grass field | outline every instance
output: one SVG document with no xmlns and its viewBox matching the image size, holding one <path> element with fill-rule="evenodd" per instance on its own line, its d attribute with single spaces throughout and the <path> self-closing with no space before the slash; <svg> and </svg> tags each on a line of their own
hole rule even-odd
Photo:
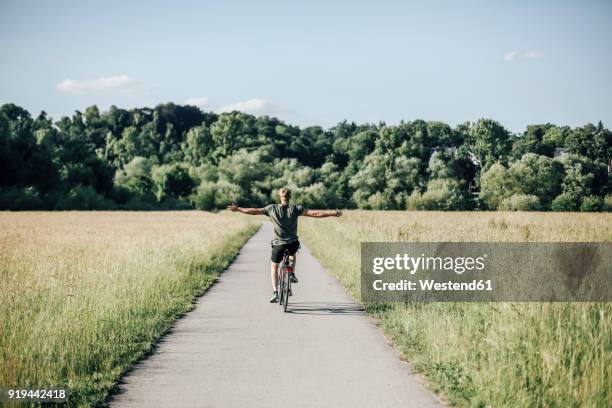
<svg viewBox="0 0 612 408">
<path fill-rule="evenodd" d="M 412 364 L 414 369 L 427 377 L 432 388 L 441 393 L 452 405 L 473 407 L 612 407 L 612 305 L 608 303 L 410 303 L 406 304 L 392 304 L 387 308 L 367 309 L 378 321 L 388 337 Z M 349 211 L 340 219 L 318 220 L 304 219 L 300 224 L 302 238 L 315 255 L 343 284 L 357 300 L 360 295 L 360 241 L 457 241 L 542 241 L 612 241 L 612 214 L 470 212 L 466 213 Z"/>
<path fill-rule="evenodd" d="M 175 319 L 190 308 L 196 295 L 201 294 L 232 259 L 238 250 L 259 224 L 255 218 L 197 212 L 126 212 L 4 213 L 0 217 L 0 384 L 6 386 L 69 386 L 72 392 L 70 397 L 71 405 L 89 406 L 103 401 L 108 391 L 126 369 L 149 350 L 156 339 L 166 331 Z"/>
</svg>

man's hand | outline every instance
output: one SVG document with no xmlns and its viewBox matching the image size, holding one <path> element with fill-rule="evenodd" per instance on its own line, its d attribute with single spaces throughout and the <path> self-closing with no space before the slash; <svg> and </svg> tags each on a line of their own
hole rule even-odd
<svg viewBox="0 0 612 408">
<path fill-rule="evenodd" d="M 227 206 L 227 210 L 234 212 L 238 212 L 239 211 L 239 207 L 233 203 Z"/>
<path fill-rule="evenodd" d="M 342 216 L 342 214 L 343 214 L 341 210 L 337 209 L 335 211 L 335 216 L 338 217 Z"/>
</svg>

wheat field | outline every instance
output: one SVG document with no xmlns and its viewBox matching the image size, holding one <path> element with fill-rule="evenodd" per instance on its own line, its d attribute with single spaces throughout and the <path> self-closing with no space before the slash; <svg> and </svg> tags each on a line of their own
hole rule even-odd
<svg viewBox="0 0 612 408">
<path fill-rule="evenodd" d="M 430 387 L 441 394 L 452 405 L 469 407 L 612 407 L 612 305 L 607 303 L 397 303 L 367 309 L 377 320 L 387 336 L 411 363 L 414 369 L 426 377 Z M 612 242 L 612 214 L 489 212 L 419 212 L 347 211 L 342 218 L 323 221 L 306 219 L 300 222 L 301 236 L 313 253 L 339 280 L 357 300 L 360 295 L 360 241 L 446 242 L 476 241 L 553 242 Z"/>
<path fill-rule="evenodd" d="M 258 222 L 252 218 L 192 211 L 188 212 L 74 212 L 54 213 L 42 212 L 0 213 L 0 362 L 0 384 L 7 387 L 35 387 L 68 386 L 71 392 L 69 401 L 72 406 L 91 406 L 101 402 L 124 371 L 150 349 L 155 340 L 167 330 L 175 319 L 190 308 L 196 295 L 200 294 L 231 261 L 244 242 L 257 228 Z"/>
</svg>

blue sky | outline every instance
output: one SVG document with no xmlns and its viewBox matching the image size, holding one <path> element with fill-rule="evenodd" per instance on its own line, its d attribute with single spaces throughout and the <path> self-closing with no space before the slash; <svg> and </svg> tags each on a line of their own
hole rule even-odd
<svg viewBox="0 0 612 408">
<path fill-rule="evenodd" d="M 112 104 L 125 108 L 151 106 L 167 101 L 196 104 L 207 110 L 223 111 L 237 109 L 258 115 L 271 114 L 294 124 L 332 126 L 340 120 L 393 123 L 419 118 L 455 124 L 484 117 L 496 119 L 513 131 L 522 131 L 527 124 L 548 122 L 576 126 L 600 120 L 612 127 L 612 1 L 356 1 L 167 1 L 41 2 L 0 0 L 0 103 L 13 102 L 36 114 L 42 109 L 55 116 L 96 104 L 104 111 Z"/>
</svg>

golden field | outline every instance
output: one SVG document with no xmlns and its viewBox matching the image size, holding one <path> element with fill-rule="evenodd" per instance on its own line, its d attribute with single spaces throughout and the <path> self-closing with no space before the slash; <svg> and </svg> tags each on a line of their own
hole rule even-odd
<svg viewBox="0 0 612 408">
<path fill-rule="evenodd" d="M 388 337 L 410 362 L 415 370 L 426 376 L 432 389 L 441 393 L 451 405 L 472 407 L 612 407 L 612 305 L 607 303 L 397 303 L 367 308 L 371 315 L 376 318 Z M 315 255 L 340 281 L 357 300 L 360 295 L 360 241 L 444 242 L 481 241 L 550 242 L 612 242 L 612 214 L 598 213 L 444 212 L 347 211 L 341 219 L 315 220 L 307 219 L 301 220 L 301 237 Z"/>
<path fill-rule="evenodd" d="M 188 212 L 70 212 L 56 213 L 40 212 L 0 213 L 0 369 L 0 385 L 26 387 L 70 386 L 71 392 L 71 405 L 89 406 L 102 402 L 109 390 L 127 368 L 151 349 L 152 345 L 170 326 L 175 319 L 190 308 L 194 300 L 232 260 L 238 250 L 259 225 L 255 218 L 192 211 Z"/>
</svg>

